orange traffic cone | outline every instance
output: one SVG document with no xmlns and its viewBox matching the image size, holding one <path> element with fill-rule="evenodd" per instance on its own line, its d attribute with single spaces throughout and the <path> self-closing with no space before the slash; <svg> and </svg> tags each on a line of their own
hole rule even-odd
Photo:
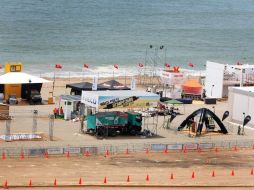
<svg viewBox="0 0 254 190">
<path fill-rule="evenodd" d="M 130 182 L 130 176 L 128 174 L 127 178 L 127 182 Z"/>
<path fill-rule="evenodd" d="M 57 181 L 55 177 L 54 182 L 54 186 L 57 186 Z"/>
<path fill-rule="evenodd" d="M 5 189 L 8 189 L 8 184 L 7 180 L 6 180 L 3 185 L 4 190 Z"/>
<path fill-rule="evenodd" d="M 6 158 L 5 152 L 2 152 L 2 160 L 5 160 Z"/>
<path fill-rule="evenodd" d="M 67 158 L 70 158 L 70 152 L 68 151 L 66 155 Z"/>
<path fill-rule="evenodd" d="M 168 154 L 168 149 L 166 148 L 163 152 L 166 154 Z"/>
<path fill-rule="evenodd" d="M 28 185 L 30 188 L 32 185 L 32 180 L 30 178 Z"/>
<path fill-rule="evenodd" d="M 84 155 L 84 156 L 89 157 L 90 156 L 90 152 L 88 151 L 86 151 Z"/>
<path fill-rule="evenodd" d="M 220 151 L 219 150 L 216 146 L 215 151 L 216 153 Z"/>
<path fill-rule="evenodd" d="M 82 178 L 80 177 L 78 184 L 81 185 L 82 185 Z"/>
<path fill-rule="evenodd" d="M 250 174 L 250 175 L 254 175 L 254 172 L 252 167 Z"/>
<path fill-rule="evenodd" d="M 147 147 L 145 150 L 146 155 L 147 154 L 149 154 L 149 149 Z"/>
<path fill-rule="evenodd" d="M 193 170 L 191 178 L 194 179 L 195 177 L 195 172 Z"/>
<path fill-rule="evenodd" d="M 174 176 L 172 172 L 170 178 L 172 181 L 174 178 Z"/>
<path fill-rule="evenodd" d="M 231 172 L 231 176 L 234 176 L 235 175 L 234 168 Z"/>
<path fill-rule="evenodd" d="M 252 149 L 254 149 L 254 143 L 252 146 Z"/>
<path fill-rule="evenodd" d="M 126 155 L 130 154 L 129 153 L 128 147 L 125 152 Z"/>
<path fill-rule="evenodd" d="M 215 172 L 213 170 L 212 175 L 212 177 L 215 177 Z"/>
<path fill-rule="evenodd" d="M 20 155 L 20 159 L 22 160 L 26 157 L 24 157 L 24 152 L 22 151 Z"/>
<path fill-rule="evenodd" d="M 184 148 L 183 152 L 186 153 L 187 153 L 187 149 L 185 145 Z"/>
<path fill-rule="evenodd" d="M 50 158 L 48 157 L 48 153 L 47 150 L 44 154 L 44 158 L 46 159 Z"/>
<path fill-rule="evenodd" d="M 148 174 L 147 173 L 146 180 L 146 181 L 150 181 L 150 178 Z"/>
<path fill-rule="evenodd" d="M 105 158 L 106 157 L 110 156 L 110 154 L 109 150 L 106 150 L 105 154 Z"/>
<path fill-rule="evenodd" d="M 237 151 L 238 150 L 236 144 L 234 147 L 234 151 Z"/>
<path fill-rule="evenodd" d="M 107 177 L 105 175 L 104 180 L 104 184 L 108 183 L 107 182 Z"/>
</svg>

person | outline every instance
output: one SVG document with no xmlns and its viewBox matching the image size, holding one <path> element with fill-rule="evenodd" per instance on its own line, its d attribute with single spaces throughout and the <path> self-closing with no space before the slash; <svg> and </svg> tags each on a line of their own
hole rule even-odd
<svg viewBox="0 0 254 190">
<path fill-rule="evenodd" d="M 204 100 L 206 97 L 206 90 L 204 88 L 203 91 L 202 96 Z"/>
<path fill-rule="evenodd" d="M 57 110 L 56 106 L 53 111 L 55 118 L 56 120 L 57 116 L 58 108 Z"/>
<path fill-rule="evenodd" d="M 181 93 L 181 98 L 183 99 L 185 95 L 185 93 L 183 89 Z"/>
<path fill-rule="evenodd" d="M 60 115 L 63 115 L 63 109 L 61 105 L 60 110 Z"/>
</svg>

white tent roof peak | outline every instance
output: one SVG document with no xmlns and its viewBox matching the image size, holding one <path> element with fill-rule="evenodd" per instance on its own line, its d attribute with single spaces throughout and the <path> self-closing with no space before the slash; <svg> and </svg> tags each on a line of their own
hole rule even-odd
<svg viewBox="0 0 254 190">
<path fill-rule="evenodd" d="M 0 76 L 0 84 L 25 84 L 40 83 L 44 83 L 53 82 L 39 77 L 37 77 L 26 73 L 20 72 L 9 72 Z"/>
</svg>

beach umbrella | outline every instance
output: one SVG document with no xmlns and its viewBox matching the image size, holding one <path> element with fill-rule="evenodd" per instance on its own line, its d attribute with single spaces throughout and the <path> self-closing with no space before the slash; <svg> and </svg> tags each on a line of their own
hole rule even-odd
<svg viewBox="0 0 254 190">
<path fill-rule="evenodd" d="M 229 115 L 229 111 L 225 111 L 222 118 L 222 121 L 226 119 Z"/>
<path fill-rule="evenodd" d="M 89 68 L 89 65 L 88 64 L 84 64 L 83 67 L 85 68 Z"/>
<path fill-rule="evenodd" d="M 169 63 L 165 63 L 164 66 L 169 68 L 170 66 L 170 64 Z"/>
<path fill-rule="evenodd" d="M 194 64 L 190 63 L 187 65 L 190 67 L 194 67 Z"/>
<path fill-rule="evenodd" d="M 118 64 L 114 64 L 114 68 L 119 69 L 119 65 Z"/>
<path fill-rule="evenodd" d="M 55 64 L 55 68 L 58 69 L 62 69 L 62 65 L 60 64 Z"/>
</svg>

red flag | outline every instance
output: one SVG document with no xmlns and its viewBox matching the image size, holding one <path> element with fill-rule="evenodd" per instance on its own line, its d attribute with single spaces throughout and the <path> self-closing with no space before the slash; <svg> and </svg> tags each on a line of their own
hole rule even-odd
<svg viewBox="0 0 254 190">
<path fill-rule="evenodd" d="M 118 64 L 114 64 L 114 68 L 119 69 L 119 68 Z"/>
<path fill-rule="evenodd" d="M 190 63 L 187 65 L 190 67 L 194 67 L 194 64 Z"/>
<path fill-rule="evenodd" d="M 170 64 L 169 63 L 165 63 L 164 66 L 169 68 L 170 66 Z"/>
<path fill-rule="evenodd" d="M 83 68 L 89 68 L 89 65 L 87 64 L 82 65 L 85 67 Z"/>
<path fill-rule="evenodd" d="M 60 64 L 55 64 L 55 68 L 58 69 L 62 69 L 62 65 Z"/>
<path fill-rule="evenodd" d="M 144 68 L 144 64 L 143 63 L 139 63 L 138 66 L 142 68 L 143 66 Z"/>
</svg>

